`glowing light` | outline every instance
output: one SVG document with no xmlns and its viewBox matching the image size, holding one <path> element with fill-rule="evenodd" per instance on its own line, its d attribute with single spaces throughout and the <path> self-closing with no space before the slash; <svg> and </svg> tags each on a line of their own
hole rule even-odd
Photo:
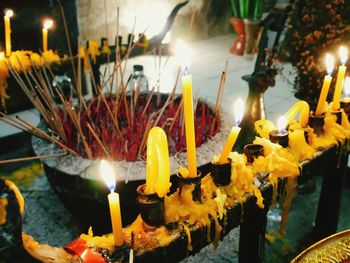
<svg viewBox="0 0 350 263">
<path fill-rule="evenodd" d="M 190 67 L 191 61 L 191 57 L 192 53 L 190 49 L 186 43 L 181 39 L 178 39 L 175 46 L 174 53 L 177 61 L 181 66 L 183 70 L 188 70 Z"/>
<path fill-rule="evenodd" d="M 53 20 L 49 19 L 48 19 L 44 21 L 43 26 L 44 29 L 50 29 L 53 25 Z"/>
<path fill-rule="evenodd" d="M 346 97 L 350 97 L 350 78 L 348 75 L 345 79 L 344 84 L 344 94 Z"/>
<path fill-rule="evenodd" d="M 137 18 L 137 23 L 135 28 L 136 32 L 142 32 L 146 29 L 145 33 L 149 39 L 150 38 L 160 33 L 166 23 L 167 17 L 166 15 L 169 8 L 167 2 L 163 1 L 164 3 L 159 2 L 155 3 L 148 3 L 143 5 L 134 13 Z M 133 16 L 129 14 L 130 17 L 134 17 Z"/>
<path fill-rule="evenodd" d="M 14 14 L 13 10 L 9 9 L 8 8 L 5 12 L 5 16 L 9 18 L 11 18 Z"/>
<path fill-rule="evenodd" d="M 234 106 L 235 125 L 237 125 L 238 126 L 241 122 L 243 118 L 244 110 L 244 103 L 242 99 L 240 98 L 238 98 L 235 103 Z"/>
<path fill-rule="evenodd" d="M 286 120 L 285 116 L 281 116 L 281 118 L 280 116 L 277 122 L 277 127 L 279 132 L 281 132 L 281 133 L 286 131 L 286 128 L 288 124 L 287 119 Z"/>
<path fill-rule="evenodd" d="M 162 44 L 166 44 L 170 43 L 171 39 L 171 31 L 168 31 L 163 40 L 162 39 Z"/>
<path fill-rule="evenodd" d="M 3 60 L 5 57 L 5 53 L 4 52 L 0 52 L 0 60 Z"/>
<path fill-rule="evenodd" d="M 111 192 L 115 190 L 116 184 L 115 173 L 112 167 L 107 161 L 103 160 L 102 160 L 100 164 L 100 171 L 101 177 L 102 179 L 110 190 Z"/>
<path fill-rule="evenodd" d="M 326 64 L 327 71 L 328 75 L 332 75 L 332 73 L 334 69 L 334 57 L 328 53 L 327 52 L 325 60 Z"/>
<path fill-rule="evenodd" d="M 340 46 L 339 51 L 340 60 L 343 65 L 345 65 L 347 61 L 348 57 L 348 49 L 346 47 L 342 46 Z"/>
</svg>

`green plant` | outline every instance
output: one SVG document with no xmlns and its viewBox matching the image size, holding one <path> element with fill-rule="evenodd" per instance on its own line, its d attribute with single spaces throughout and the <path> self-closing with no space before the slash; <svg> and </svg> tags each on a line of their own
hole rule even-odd
<svg viewBox="0 0 350 263">
<path fill-rule="evenodd" d="M 233 13 L 233 16 L 237 18 L 248 19 L 256 20 L 260 20 L 264 9 L 265 4 L 264 0 L 230 0 Z"/>
<path fill-rule="evenodd" d="M 294 83 L 294 88 L 296 97 L 306 100 L 311 103 L 316 103 L 318 99 L 326 69 L 324 63 L 324 57 L 327 51 L 333 54 L 338 59 L 338 48 L 340 44 L 349 45 L 350 28 L 344 18 L 348 18 L 348 14 L 344 11 L 346 6 L 344 0 L 294 0 L 289 15 L 289 23 L 284 42 L 281 48 L 280 59 L 291 62 L 295 69 L 297 74 Z M 337 66 L 336 64 L 333 81 L 336 79 Z M 332 87 L 329 92 L 329 98 L 331 98 L 333 91 Z"/>
</svg>

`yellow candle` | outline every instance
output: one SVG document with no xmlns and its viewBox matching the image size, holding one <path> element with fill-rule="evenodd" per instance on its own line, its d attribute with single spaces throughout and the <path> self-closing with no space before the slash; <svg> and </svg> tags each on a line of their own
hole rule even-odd
<svg viewBox="0 0 350 263">
<path fill-rule="evenodd" d="M 45 20 L 43 25 L 42 34 L 42 38 L 43 52 L 47 51 L 48 49 L 48 29 L 50 29 L 52 27 L 53 23 L 53 21 L 49 19 L 47 20 Z"/>
<path fill-rule="evenodd" d="M 13 11 L 9 9 L 9 10 L 6 11 L 4 18 L 5 37 L 5 54 L 8 58 L 11 54 L 11 34 L 10 19 L 13 15 Z"/>
<path fill-rule="evenodd" d="M 163 129 L 158 127 L 155 127 L 150 130 L 148 137 L 147 146 L 146 174 L 146 183 L 145 194 L 152 194 L 156 192 L 159 197 L 164 197 L 168 192 L 171 186 L 170 181 L 170 163 L 168 149 L 168 144 L 166 135 Z"/>
<path fill-rule="evenodd" d="M 234 146 L 241 129 L 238 125 L 239 125 L 243 117 L 244 109 L 244 104 L 242 99 L 238 98 L 235 103 L 234 105 L 234 109 L 235 121 L 236 125 L 232 127 L 229 136 L 221 153 L 219 159 L 219 163 L 222 164 L 227 163 L 228 157 L 231 151 Z"/>
<path fill-rule="evenodd" d="M 116 186 L 116 182 L 113 169 L 110 164 L 109 165 L 106 161 L 102 160 L 101 162 L 100 169 L 101 176 L 105 183 L 107 185 L 111 192 L 108 196 L 109 207 L 110 211 L 111 222 L 113 231 L 114 242 L 116 246 L 121 246 L 123 243 L 123 239 L 122 224 L 120 206 L 119 198 L 119 194 L 114 192 L 115 186 Z"/>
<path fill-rule="evenodd" d="M 299 101 L 293 105 L 285 115 L 285 117 L 287 121 L 287 123 L 291 122 L 298 114 L 299 112 L 299 123 L 300 123 L 302 127 L 306 127 L 308 123 L 309 113 L 310 110 L 309 105 L 307 102 L 303 101 Z"/>
<path fill-rule="evenodd" d="M 332 80 L 332 76 L 331 75 L 333 71 L 334 65 L 334 57 L 328 53 L 326 55 L 326 60 L 327 74 L 324 79 L 323 85 L 321 91 L 317 106 L 315 113 L 315 116 L 320 116 L 323 114 L 325 102 L 326 102 L 329 89 Z"/>
<path fill-rule="evenodd" d="M 348 50 L 345 47 L 341 46 L 340 46 L 339 50 L 339 54 L 342 65 L 339 66 L 337 78 L 336 85 L 333 98 L 333 103 L 332 110 L 337 111 L 335 110 L 339 110 L 340 106 L 340 100 L 342 89 L 344 77 L 345 77 L 346 69 L 345 62 L 346 64 L 348 54 Z"/>
<path fill-rule="evenodd" d="M 183 93 L 184 113 L 186 136 L 187 155 L 188 163 L 189 177 L 197 177 L 196 156 L 196 148 L 195 139 L 194 120 L 193 105 L 192 86 L 192 76 L 189 74 L 184 75 L 182 78 Z"/>
<path fill-rule="evenodd" d="M 230 153 L 236 141 L 238 136 L 241 129 L 239 126 L 233 126 L 231 130 L 228 138 L 222 151 L 220 155 L 219 162 L 221 164 L 227 163 L 227 160 Z"/>
<path fill-rule="evenodd" d="M 123 243 L 122 222 L 121 219 L 120 205 L 119 198 L 119 194 L 114 192 L 111 192 L 108 196 L 109 206 L 111 219 L 113 232 L 114 242 L 116 246 L 121 246 Z"/>
</svg>

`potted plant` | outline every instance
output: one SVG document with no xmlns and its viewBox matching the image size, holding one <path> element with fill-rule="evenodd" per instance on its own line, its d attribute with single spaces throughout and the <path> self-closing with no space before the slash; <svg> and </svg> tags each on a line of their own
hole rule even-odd
<svg viewBox="0 0 350 263">
<path fill-rule="evenodd" d="M 230 50 L 231 53 L 238 55 L 243 55 L 245 50 L 245 54 L 252 54 L 257 48 L 257 44 L 259 40 L 259 37 L 261 30 L 260 20 L 262 16 L 264 10 L 265 4 L 265 0 L 230 0 L 233 14 L 233 19 L 232 17 L 230 21 L 235 31 L 238 35 Z"/>
<path fill-rule="evenodd" d="M 296 77 L 294 83 L 295 97 L 308 101 L 312 105 L 316 105 L 322 85 L 323 79 L 326 73 L 326 69 L 324 65 L 324 57 L 327 51 L 337 56 L 337 49 L 339 45 L 348 43 L 350 28 L 345 20 L 347 13 L 344 11 L 346 6 L 344 1 L 312 0 L 295 0 L 292 4 L 289 16 L 290 18 L 284 42 L 281 48 L 280 57 L 284 61 L 290 61 L 296 70 Z M 332 96 L 333 91 L 331 88 L 329 92 L 329 97 Z"/>
</svg>

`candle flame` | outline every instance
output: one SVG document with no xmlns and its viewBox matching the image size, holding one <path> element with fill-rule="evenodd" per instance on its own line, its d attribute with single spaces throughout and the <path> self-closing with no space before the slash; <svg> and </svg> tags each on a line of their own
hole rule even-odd
<svg viewBox="0 0 350 263">
<path fill-rule="evenodd" d="M 350 78 L 348 75 L 345 79 L 344 84 L 344 94 L 346 97 L 350 97 Z"/>
<path fill-rule="evenodd" d="M 326 56 L 325 60 L 326 62 L 326 66 L 328 75 L 332 75 L 332 73 L 334 69 L 334 58 L 331 54 L 327 53 Z"/>
<path fill-rule="evenodd" d="M 103 160 L 102 160 L 100 164 L 100 171 L 101 177 L 111 192 L 113 192 L 116 186 L 115 174 L 113 169 L 112 167 L 107 161 Z"/>
<path fill-rule="evenodd" d="M 4 52 L 0 52 L 0 60 L 3 60 L 5 57 L 5 53 Z"/>
<path fill-rule="evenodd" d="M 53 20 L 49 19 L 48 19 L 44 21 L 43 26 L 44 29 L 50 29 L 53 25 Z"/>
<path fill-rule="evenodd" d="M 181 39 L 178 39 L 175 46 L 174 52 L 176 59 L 181 66 L 182 69 L 184 70 L 188 70 L 189 66 L 190 68 L 191 56 L 191 51 L 187 44 Z"/>
<path fill-rule="evenodd" d="M 13 10 L 9 9 L 8 8 L 5 12 L 5 16 L 9 18 L 11 18 L 14 14 Z"/>
<path fill-rule="evenodd" d="M 346 47 L 342 46 L 340 46 L 339 51 L 340 60 L 343 65 L 346 64 L 348 56 L 348 51 Z"/>
<path fill-rule="evenodd" d="M 277 128 L 279 132 L 283 132 L 285 131 L 288 124 L 287 120 L 285 116 L 281 116 L 281 118 L 280 116 L 277 122 Z"/>
<path fill-rule="evenodd" d="M 234 106 L 234 112 L 235 120 L 235 124 L 238 125 L 241 123 L 243 117 L 244 111 L 244 103 L 242 99 L 240 98 L 238 98 L 235 103 Z"/>
</svg>

